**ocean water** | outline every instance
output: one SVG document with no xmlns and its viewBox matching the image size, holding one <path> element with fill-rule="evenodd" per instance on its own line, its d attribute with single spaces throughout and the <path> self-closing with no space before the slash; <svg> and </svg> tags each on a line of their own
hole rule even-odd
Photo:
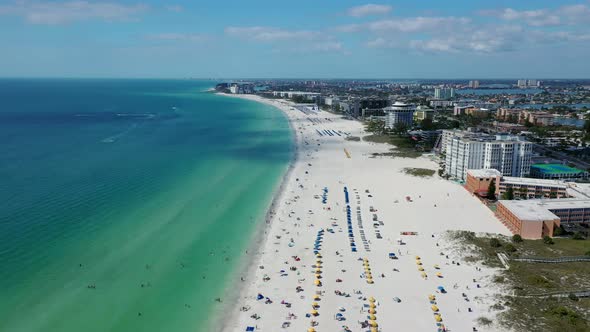
<svg viewBox="0 0 590 332">
<path fill-rule="evenodd" d="M 265 211 L 292 155 L 291 136 L 287 120 L 278 109 L 248 101 L 203 92 L 215 82 L 171 80 L 0 80 L 0 331 L 205 331 L 211 315 L 237 268 L 257 224 L 263 222 Z"/>
</svg>

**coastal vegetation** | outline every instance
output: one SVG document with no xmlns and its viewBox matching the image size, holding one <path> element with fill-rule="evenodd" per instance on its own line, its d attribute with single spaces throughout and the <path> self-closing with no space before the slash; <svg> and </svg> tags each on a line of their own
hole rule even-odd
<svg viewBox="0 0 590 332">
<path fill-rule="evenodd" d="M 434 175 L 436 171 L 435 170 L 420 168 L 404 168 L 403 171 L 406 174 L 418 177 L 430 177 Z"/>
<path fill-rule="evenodd" d="M 583 256 L 590 250 L 590 240 L 576 240 L 565 238 L 557 238 L 551 239 L 552 244 L 548 244 L 545 239 L 535 240 L 525 240 L 517 234 L 511 237 L 492 236 L 476 236 L 473 232 L 460 231 L 451 233 L 461 243 L 471 249 L 467 261 L 501 269 L 492 280 L 500 287 L 507 288 L 506 295 L 499 296 L 492 308 L 498 311 L 499 323 L 517 331 L 590 331 L 590 298 L 580 298 L 573 293 L 590 289 L 590 281 L 587 277 L 590 273 L 590 262 L 546 263 L 533 263 L 512 260 L 515 258 L 536 257 L 551 258 Z M 508 262 L 509 268 L 505 270 L 497 255 L 502 254 L 509 258 Z"/>
</svg>

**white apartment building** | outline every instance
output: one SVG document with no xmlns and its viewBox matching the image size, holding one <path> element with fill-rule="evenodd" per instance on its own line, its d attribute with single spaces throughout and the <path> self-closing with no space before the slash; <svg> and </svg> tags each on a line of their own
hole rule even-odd
<svg viewBox="0 0 590 332">
<path fill-rule="evenodd" d="M 390 129 L 394 128 L 398 123 L 402 123 L 404 125 L 408 127 L 412 126 L 413 122 L 413 117 L 415 109 L 416 109 L 414 105 L 402 103 L 403 102 L 396 102 L 392 105 L 384 108 L 385 116 L 385 127 Z"/>
<path fill-rule="evenodd" d="M 442 149 L 446 152 L 445 169 L 447 174 L 458 179 L 465 180 L 468 169 L 495 169 L 505 176 L 509 176 L 522 177 L 528 175 L 530 171 L 532 150 L 532 143 L 523 140 L 519 137 L 515 136 L 499 135 L 494 136 L 465 132 L 444 130 L 443 135 Z"/>
<path fill-rule="evenodd" d="M 437 87 L 434 91 L 434 98 L 437 99 L 441 100 L 453 98 L 455 94 L 453 88 L 444 88 Z"/>
</svg>

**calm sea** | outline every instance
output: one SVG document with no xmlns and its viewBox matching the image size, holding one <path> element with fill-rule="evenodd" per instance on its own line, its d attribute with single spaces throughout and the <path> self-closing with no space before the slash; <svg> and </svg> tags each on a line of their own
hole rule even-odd
<svg viewBox="0 0 590 332">
<path fill-rule="evenodd" d="M 286 170 L 292 154 L 288 121 L 278 109 L 252 102 L 202 92 L 215 82 L 171 80 L 0 80 L 0 269 L 0 331 L 205 331 L 209 317 L 236 269 L 257 223 L 261 223 L 273 190 Z"/>
</svg>

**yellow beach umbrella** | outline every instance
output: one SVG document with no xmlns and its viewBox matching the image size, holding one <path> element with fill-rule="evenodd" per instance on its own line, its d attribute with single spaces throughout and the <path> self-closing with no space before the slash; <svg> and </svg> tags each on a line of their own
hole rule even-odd
<svg viewBox="0 0 590 332">
<path fill-rule="evenodd" d="M 372 327 L 378 327 L 378 325 L 376 321 L 369 321 L 369 325 Z"/>
<path fill-rule="evenodd" d="M 418 265 L 422 265 L 422 262 L 420 261 L 416 261 L 417 266 Z"/>
<path fill-rule="evenodd" d="M 427 277 L 427 274 L 424 272 L 423 273 L 422 271 L 421 276 L 425 278 Z"/>
<path fill-rule="evenodd" d="M 434 301 L 436 298 L 434 295 L 430 294 L 428 297 L 430 301 Z"/>
<path fill-rule="evenodd" d="M 369 306 L 371 308 L 376 308 L 376 305 L 374 303 L 370 303 Z"/>
<path fill-rule="evenodd" d="M 420 260 L 421 259 L 420 256 L 415 256 L 416 261 L 417 260 Z"/>
<path fill-rule="evenodd" d="M 322 258 L 322 255 L 319 253 L 317 253 L 316 256 L 318 258 Z"/>
<path fill-rule="evenodd" d="M 315 316 L 319 315 L 318 311 L 317 310 L 313 310 L 309 313 L 311 313 L 311 315 Z"/>
<path fill-rule="evenodd" d="M 312 305 L 312 307 L 316 308 L 320 306 L 319 305 L 317 302 L 313 302 Z"/>
<path fill-rule="evenodd" d="M 316 332 L 315 328 L 311 327 L 309 329 L 308 327 L 308 332 Z"/>
<path fill-rule="evenodd" d="M 369 284 L 373 284 L 374 283 L 373 279 L 367 279 L 367 283 Z"/>
<path fill-rule="evenodd" d="M 315 274 L 316 278 L 317 279 L 321 279 L 321 277 L 322 279 L 321 274 L 317 273 L 319 274 Z"/>
<path fill-rule="evenodd" d="M 378 332 L 378 329 L 375 327 L 371 327 L 370 330 L 370 332 Z"/>
<path fill-rule="evenodd" d="M 440 278 L 442 278 L 442 274 L 439 272 L 435 274 L 437 275 L 436 276 Z"/>
<path fill-rule="evenodd" d="M 439 309 L 436 305 L 432 305 L 431 307 L 432 311 L 436 312 L 440 310 Z"/>
<path fill-rule="evenodd" d="M 371 314 L 369 316 L 370 321 L 371 320 L 376 320 L 377 319 L 375 315 Z"/>
<path fill-rule="evenodd" d="M 418 267 L 418 271 L 424 271 L 424 268 L 422 267 Z"/>
<path fill-rule="evenodd" d="M 370 309 L 367 311 L 371 314 L 376 314 L 377 313 L 376 310 L 371 308 L 372 309 Z"/>
<path fill-rule="evenodd" d="M 321 268 L 316 268 L 315 271 L 317 273 L 321 273 L 322 269 L 321 271 Z"/>
<path fill-rule="evenodd" d="M 321 285 L 321 281 L 317 279 L 314 281 L 314 283 L 315 285 L 320 286 Z"/>
<path fill-rule="evenodd" d="M 436 321 L 437 322 L 441 322 L 442 320 L 442 319 L 441 315 L 437 315 L 439 314 L 435 315 L 434 316 L 434 317 Z"/>
<path fill-rule="evenodd" d="M 376 301 L 374 297 L 373 298 L 372 296 L 368 298 L 368 301 L 371 302 L 375 302 Z"/>
<path fill-rule="evenodd" d="M 436 269 L 440 269 L 439 265 L 437 264 L 435 264 L 434 267 Z"/>
<path fill-rule="evenodd" d="M 314 297 L 313 295 L 313 300 L 317 300 L 316 301 L 321 299 L 319 295 L 315 295 Z"/>
</svg>

